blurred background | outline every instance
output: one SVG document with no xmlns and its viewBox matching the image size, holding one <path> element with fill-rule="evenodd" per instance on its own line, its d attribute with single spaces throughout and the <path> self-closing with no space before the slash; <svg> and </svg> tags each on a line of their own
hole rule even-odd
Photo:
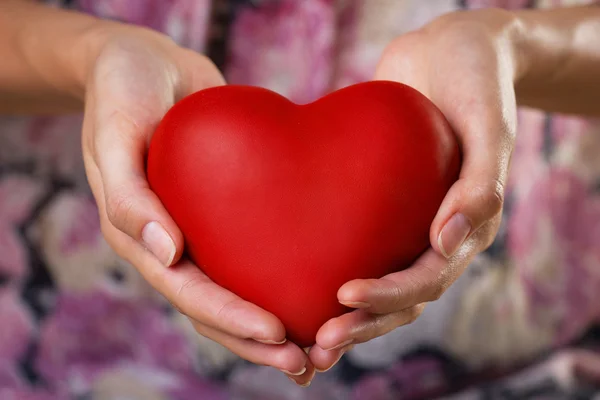
<svg viewBox="0 0 600 400">
<path fill-rule="evenodd" d="M 242 362 L 222 347 L 197 335 L 186 320 L 151 289 L 132 267 L 118 258 L 101 237 L 97 212 L 86 181 L 80 150 L 81 115 L 27 118 L 7 117 L 0 118 L 0 399 L 106 399 L 375 400 L 426 399 L 440 396 L 455 399 L 592 399 L 600 381 L 599 329 L 600 300 L 600 125 L 593 121 L 521 108 L 517 143 L 506 200 L 505 215 L 497 240 L 438 302 L 431 304 L 414 324 L 401 328 L 384 337 L 356 347 L 331 371 L 319 375 L 308 389 L 297 387 L 278 371 Z M 396 36 L 419 27 L 443 13 L 466 8 L 495 7 L 509 8 L 550 7 L 589 3 L 585 1 L 533 0 L 228 0 L 54 0 L 49 6 L 70 8 L 106 18 L 142 25 L 167 33 L 180 44 L 211 56 L 230 82 L 268 87 L 300 103 L 312 101 L 334 89 L 370 79 L 385 46 Z"/>
</svg>

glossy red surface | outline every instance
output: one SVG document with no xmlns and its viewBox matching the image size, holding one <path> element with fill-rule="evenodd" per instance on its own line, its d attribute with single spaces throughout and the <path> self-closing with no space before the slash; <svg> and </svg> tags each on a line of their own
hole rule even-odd
<svg viewBox="0 0 600 400">
<path fill-rule="evenodd" d="M 148 158 L 148 178 L 151 185 L 184 234 L 188 254 L 210 278 L 227 289 L 275 314 L 286 326 L 288 338 L 301 346 L 313 345 L 317 331 L 324 322 L 347 311 L 337 300 L 337 291 L 342 284 L 355 278 L 378 278 L 407 267 L 428 247 L 430 225 L 446 193 L 458 176 L 460 164 L 459 150 L 453 132 L 442 114 L 428 99 L 410 87 L 394 82 L 374 81 L 342 89 L 308 105 L 297 105 L 268 90 L 242 86 L 226 86 L 200 91 L 181 100 L 165 116 L 153 136 Z"/>
</svg>

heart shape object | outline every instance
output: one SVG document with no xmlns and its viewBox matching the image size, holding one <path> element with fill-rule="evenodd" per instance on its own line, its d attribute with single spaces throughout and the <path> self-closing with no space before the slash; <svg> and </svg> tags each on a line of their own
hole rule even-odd
<svg viewBox="0 0 600 400">
<path fill-rule="evenodd" d="M 255 87 L 230 85 L 202 90 L 186 97 L 174 105 L 159 124 L 150 144 L 147 168 L 149 183 L 183 233 L 188 255 L 214 282 L 272 313 L 284 323 L 288 339 L 303 347 L 314 344 L 317 330 L 328 320 L 350 310 L 337 301 L 337 290 L 352 279 L 375 278 L 406 268 L 429 247 L 430 225 L 446 193 L 459 176 L 460 152 L 454 135 L 444 116 L 425 96 L 408 86 L 396 82 L 374 81 L 343 88 L 307 105 L 298 105 L 271 91 Z"/>
</svg>

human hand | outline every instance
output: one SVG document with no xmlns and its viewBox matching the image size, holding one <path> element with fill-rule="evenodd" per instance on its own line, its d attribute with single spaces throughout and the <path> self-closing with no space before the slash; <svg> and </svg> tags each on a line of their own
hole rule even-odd
<svg viewBox="0 0 600 400">
<path fill-rule="evenodd" d="M 377 279 L 349 281 L 338 290 L 338 301 L 356 310 L 329 321 L 322 326 L 317 335 L 317 344 L 310 349 L 309 358 L 318 370 L 327 370 L 353 345 L 368 341 L 414 321 L 421 313 L 426 302 L 436 301 L 464 270 L 475 255 L 484 250 L 492 243 L 500 223 L 504 192 L 516 129 L 516 107 L 514 82 L 519 72 L 512 45 L 519 27 L 510 13 L 496 9 L 449 14 L 434 21 L 420 30 L 398 37 L 386 50 L 377 68 L 376 79 L 402 82 L 419 90 L 439 107 L 455 130 L 462 151 L 463 161 L 459 179 L 448 192 L 431 226 L 430 233 L 431 247 L 408 269 Z"/>
<path fill-rule="evenodd" d="M 118 27 L 90 33 L 90 56 L 86 89 L 86 101 L 82 143 L 87 176 L 97 203 L 104 236 L 117 253 L 135 266 L 149 283 L 191 320 L 197 332 L 223 345 L 243 358 L 257 364 L 273 366 L 290 374 L 301 373 L 312 375 L 314 371 L 304 351 L 290 342 L 285 342 L 285 328 L 274 315 L 242 299 L 212 282 L 200 269 L 188 261 L 180 259 L 184 247 L 182 234 L 157 197 L 150 189 L 146 179 L 145 160 L 150 139 L 157 124 L 170 107 L 179 99 L 200 89 L 224 84 L 224 80 L 214 65 L 203 55 L 179 47 L 166 37 L 154 31 L 118 25 Z"/>
</svg>

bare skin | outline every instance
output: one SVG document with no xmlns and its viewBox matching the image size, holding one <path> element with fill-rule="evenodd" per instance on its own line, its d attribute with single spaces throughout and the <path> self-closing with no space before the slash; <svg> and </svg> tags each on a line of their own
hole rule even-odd
<svg viewBox="0 0 600 400">
<path fill-rule="evenodd" d="M 183 236 L 146 182 L 142 165 L 153 128 L 171 105 L 184 95 L 225 82 L 213 64 L 203 56 L 177 46 L 164 35 L 141 28 L 96 19 L 81 14 L 52 9 L 24 0 L 5 0 L 0 3 L 0 59 L 8 61 L 0 63 L 0 112 L 15 114 L 52 113 L 84 111 L 83 152 L 89 181 L 98 205 L 104 236 L 118 254 L 132 263 L 151 284 L 192 321 L 198 333 L 215 340 L 251 362 L 281 369 L 300 385 L 308 385 L 317 370 L 326 371 L 353 345 L 370 340 L 416 319 L 427 302 L 437 300 L 466 267 L 472 258 L 490 245 L 496 235 L 502 211 L 504 189 L 516 132 L 516 104 L 575 114 L 600 116 L 600 42 L 600 7 L 580 7 L 541 11 L 517 11 L 487 10 L 453 13 L 441 17 L 420 29 L 395 39 L 383 54 L 374 79 L 394 80 L 409 84 L 427 95 L 445 114 L 457 132 L 464 157 L 460 179 L 449 191 L 431 227 L 431 248 L 410 269 L 378 279 L 349 281 L 338 292 L 339 301 L 358 310 L 329 321 L 318 332 L 316 345 L 307 353 L 285 339 L 285 330 L 278 318 L 214 284 L 195 266 L 180 258 L 183 251 Z"/>
</svg>

